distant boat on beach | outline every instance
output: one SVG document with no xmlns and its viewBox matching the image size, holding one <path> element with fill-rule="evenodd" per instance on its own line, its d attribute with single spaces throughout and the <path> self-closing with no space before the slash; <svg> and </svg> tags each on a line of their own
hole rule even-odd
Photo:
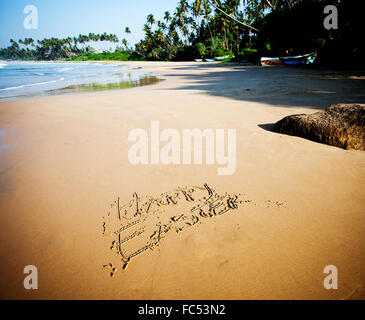
<svg viewBox="0 0 365 320">
<path fill-rule="evenodd" d="M 228 55 L 224 56 L 220 56 L 213 59 L 193 59 L 197 62 L 211 62 L 222 61 L 222 60 L 230 58 L 230 56 Z"/>
<path fill-rule="evenodd" d="M 217 57 L 216 59 L 193 59 L 197 62 L 214 62 L 218 61 Z"/>
<path fill-rule="evenodd" d="M 216 57 L 216 60 L 223 60 L 231 57 L 228 55 L 225 56 L 222 56 Z"/>
<path fill-rule="evenodd" d="M 261 61 L 262 66 L 278 66 L 283 65 L 283 64 L 279 57 L 263 57 L 262 56 Z"/>
<path fill-rule="evenodd" d="M 293 65 L 301 65 L 312 64 L 315 62 L 316 58 L 316 53 L 312 53 L 308 54 L 295 56 L 275 57 L 263 57 L 261 58 L 261 62 L 262 66 L 272 66 Z"/>
<path fill-rule="evenodd" d="M 311 64 L 315 62 L 316 58 L 316 53 L 311 53 L 309 54 L 294 56 L 281 57 L 280 60 L 286 65 L 298 65 Z"/>
</svg>

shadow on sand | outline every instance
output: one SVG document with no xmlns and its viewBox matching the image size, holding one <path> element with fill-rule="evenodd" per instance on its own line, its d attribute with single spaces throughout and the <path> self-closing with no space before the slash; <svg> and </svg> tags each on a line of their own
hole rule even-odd
<svg viewBox="0 0 365 320">
<path fill-rule="evenodd" d="M 274 132 L 275 123 L 270 123 L 266 124 L 259 124 L 258 127 L 260 127 L 260 128 L 270 132 Z"/>
<path fill-rule="evenodd" d="M 271 106 L 292 107 L 307 107 L 315 109 L 322 109 L 334 103 L 365 103 L 365 72 L 352 72 L 324 70 L 316 68 L 294 67 L 274 67 L 264 68 L 260 66 L 246 65 L 235 63 L 220 64 L 212 63 L 197 63 L 196 65 L 182 66 L 173 69 L 187 72 L 184 74 L 168 75 L 168 77 L 178 76 L 193 81 L 194 85 L 188 85 L 178 88 L 182 90 L 200 90 L 210 95 L 227 97 L 238 100 L 264 103 Z"/>
</svg>

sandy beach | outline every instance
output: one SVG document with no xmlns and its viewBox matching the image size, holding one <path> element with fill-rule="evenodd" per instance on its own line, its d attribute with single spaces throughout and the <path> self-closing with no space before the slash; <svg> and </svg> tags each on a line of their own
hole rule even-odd
<svg viewBox="0 0 365 320">
<path fill-rule="evenodd" d="M 363 74 L 313 69 L 287 68 L 266 68 L 233 64 L 178 62 L 132 62 L 123 64 L 140 67 L 166 80 L 153 85 L 129 89 L 54 96 L 0 103 L 0 299 L 365 299 L 365 152 L 342 149 L 271 131 L 273 124 L 287 115 L 314 112 L 336 103 L 365 103 L 365 88 Z M 115 239 L 109 231 L 118 229 L 116 202 L 128 206 L 135 197 L 155 199 L 167 192 L 194 189 L 195 195 L 204 192 L 205 184 L 221 195 L 240 195 L 238 207 L 220 216 L 205 218 L 183 230 L 171 230 L 159 244 L 137 255 L 125 269 L 112 243 Z M 233 175 L 217 175 L 217 165 L 132 165 L 128 159 L 128 151 L 132 144 L 128 139 L 128 133 L 136 127 L 149 131 L 152 120 L 159 121 L 161 129 L 237 129 L 237 165 Z M 25 290 L 23 268 L 31 264 L 38 268 L 39 290 Z M 338 290 L 326 290 L 323 285 L 324 267 L 331 264 L 338 268 Z M 190 209 L 184 199 L 176 204 L 167 205 L 155 216 L 182 214 Z"/>
</svg>

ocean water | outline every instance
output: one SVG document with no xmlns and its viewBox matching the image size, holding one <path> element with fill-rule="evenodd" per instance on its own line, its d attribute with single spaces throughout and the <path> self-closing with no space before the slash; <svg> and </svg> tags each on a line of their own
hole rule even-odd
<svg viewBox="0 0 365 320">
<path fill-rule="evenodd" d="M 36 62 L 4 62 L 0 61 L 0 102 L 5 101 L 56 94 L 126 88 L 150 84 L 160 81 L 156 77 L 140 70 L 131 70 L 136 68 L 131 68 L 126 66 L 95 63 L 84 63 Z"/>
</svg>

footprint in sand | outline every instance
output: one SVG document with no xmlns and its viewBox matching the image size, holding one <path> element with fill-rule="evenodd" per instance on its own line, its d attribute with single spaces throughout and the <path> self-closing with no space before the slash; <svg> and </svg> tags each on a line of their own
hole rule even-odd
<svg viewBox="0 0 365 320">
<path fill-rule="evenodd" d="M 118 269 L 114 266 L 113 265 L 112 263 L 108 263 L 110 264 L 103 265 L 103 269 L 108 271 L 110 273 L 110 277 L 114 277 L 114 275 L 117 270 Z"/>
</svg>

